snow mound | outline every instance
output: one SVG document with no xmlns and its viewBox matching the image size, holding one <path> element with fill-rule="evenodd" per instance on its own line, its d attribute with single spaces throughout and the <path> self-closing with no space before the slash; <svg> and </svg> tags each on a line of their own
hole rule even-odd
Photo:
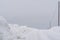
<svg viewBox="0 0 60 40">
<path fill-rule="evenodd" d="M 53 28 L 49 29 L 48 33 L 47 31 L 46 34 L 49 38 L 51 40 L 60 40 L 60 27 L 58 26 L 54 26 L 56 27 L 51 27 Z"/>
<path fill-rule="evenodd" d="M 0 40 L 60 40 L 60 27 L 56 26 L 57 27 L 52 27 L 52 28 L 47 30 L 43 30 L 32 28 L 25 26 L 21 26 L 17 24 L 8 24 L 8 23 L 4 17 L 0 16 Z"/>
<path fill-rule="evenodd" d="M 60 26 L 56 26 L 54 27 L 53 27 L 50 29 L 48 30 L 60 33 Z"/>
<path fill-rule="evenodd" d="M 9 33 L 10 30 L 7 22 L 5 18 L 1 16 L 0 17 L 0 40 L 9 40 L 10 38 L 10 31 Z"/>
</svg>

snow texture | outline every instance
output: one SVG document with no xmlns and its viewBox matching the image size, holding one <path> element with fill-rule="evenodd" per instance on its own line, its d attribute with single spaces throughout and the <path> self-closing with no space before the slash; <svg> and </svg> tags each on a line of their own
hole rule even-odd
<svg viewBox="0 0 60 40">
<path fill-rule="evenodd" d="M 20 26 L 17 24 L 9 24 L 4 17 L 0 16 L 0 40 L 60 40 L 60 27 L 56 26 L 52 28 L 47 30 L 48 29 L 44 30 L 43 30 L 32 28 L 25 26 Z"/>
</svg>

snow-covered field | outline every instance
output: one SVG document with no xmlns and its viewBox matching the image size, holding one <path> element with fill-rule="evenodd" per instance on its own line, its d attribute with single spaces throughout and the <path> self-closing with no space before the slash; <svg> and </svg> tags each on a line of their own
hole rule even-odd
<svg viewBox="0 0 60 40">
<path fill-rule="evenodd" d="M 0 40 L 60 40 L 60 27 L 56 26 L 52 28 L 44 30 L 43 30 L 32 28 L 25 26 L 20 26 L 17 24 L 9 24 L 1 15 L 0 20 Z"/>
</svg>

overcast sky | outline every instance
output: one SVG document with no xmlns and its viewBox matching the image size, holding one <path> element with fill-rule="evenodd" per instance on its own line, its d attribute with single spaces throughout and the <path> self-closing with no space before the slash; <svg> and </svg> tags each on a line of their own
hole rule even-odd
<svg viewBox="0 0 60 40">
<path fill-rule="evenodd" d="M 57 23 L 57 0 L 0 0 L 0 16 L 4 16 L 7 20 L 9 23 L 13 23 L 23 25 L 31 26 L 32 27 L 43 28 L 47 28 L 49 26 L 49 22 L 52 18 L 54 14 L 55 15 L 53 20 L 52 25 L 56 25 Z"/>
<path fill-rule="evenodd" d="M 59 1 L 60 1 L 60 0 L 57 0 Z"/>
</svg>

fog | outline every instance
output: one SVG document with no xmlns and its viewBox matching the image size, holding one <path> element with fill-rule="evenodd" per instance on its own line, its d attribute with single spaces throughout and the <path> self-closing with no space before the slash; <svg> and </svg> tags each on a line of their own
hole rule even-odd
<svg viewBox="0 0 60 40">
<path fill-rule="evenodd" d="M 0 16 L 3 16 L 7 19 L 8 23 L 16 24 L 28 26 L 36 28 L 48 28 L 49 26 L 50 20 L 51 22 L 51 26 L 57 26 L 57 22 L 58 18 L 57 19 L 58 13 L 57 9 L 58 9 L 57 5 L 58 1 L 56 0 L 0 0 Z"/>
</svg>

